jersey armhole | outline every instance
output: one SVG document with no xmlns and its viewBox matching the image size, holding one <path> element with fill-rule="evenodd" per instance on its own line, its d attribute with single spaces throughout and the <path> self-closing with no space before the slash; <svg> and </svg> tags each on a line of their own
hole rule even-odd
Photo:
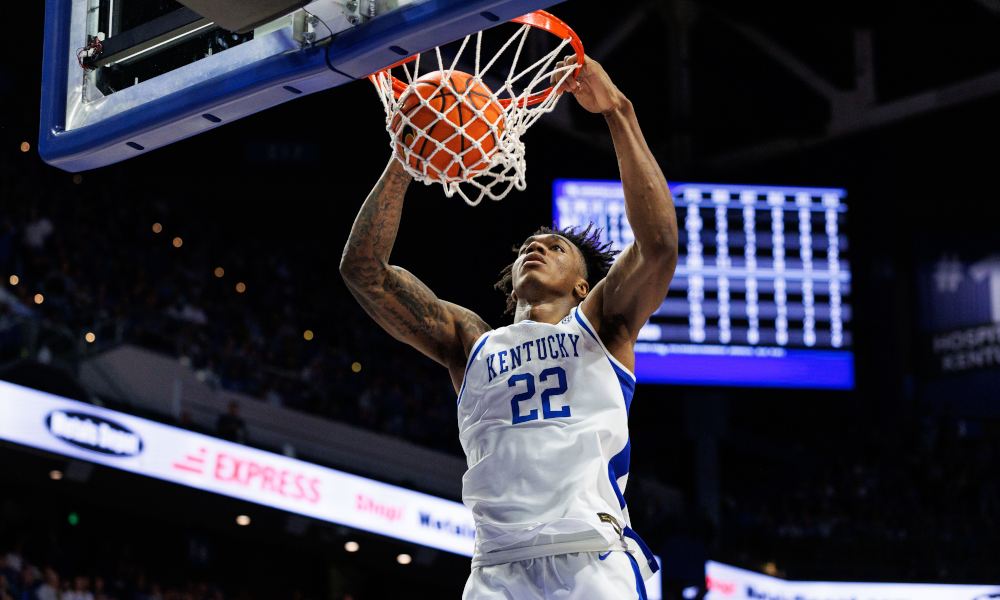
<svg viewBox="0 0 1000 600">
<path fill-rule="evenodd" d="M 493 331 L 489 331 L 482 334 L 476 341 L 473 346 L 473 350 L 469 355 L 458 398 L 457 404 L 460 405 L 467 382 L 468 375 L 474 360 L 477 356 L 488 338 Z"/>
<path fill-rule="evenodd" d="M 596 333 L 596 329 L 592 325 L 582 310 L 578 306 L 573 308 L 576 320 L 583 328 L 600 346 L 610 361 L 616 366 L 625 372 L 632 380 L 635 384 L 636 378 L 634 373 L 611 354 L 606 347 L 603 342 Z"/>
</svg>

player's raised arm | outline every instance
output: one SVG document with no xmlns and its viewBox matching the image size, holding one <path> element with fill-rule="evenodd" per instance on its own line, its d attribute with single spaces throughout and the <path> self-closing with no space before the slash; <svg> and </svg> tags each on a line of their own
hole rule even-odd
<svg viewBox="0 0 1000 600">
<path fill-rule="evenodd" d="M 619 256 L 603 282 L 599 283 L 584 302 L 583 311 L 599 330 L 603 341 L 614 354 L 620 348 L 624 355 L 618 358 L 630 366 L 634 361 L 632 350 L 640 329 L 665 298 L 677 263 L 678 249 L 677 217 L 667 181 L 648 147 L 641 131 L 631 102 L 619 91 L 601 65 L 588 57 L 574 79 L 569 80 L 563 85 L 587 111 L 604 115 L 609 125 L 618 158 L 623 183 L 627 217 L 636 238 Z M 570 56 L 564 63 L 575 62 L 576 56 Z"/>
<path fill-rule="evenodd" d="M 441 300 L 418 279 L 406 270 L 387 264 L 399 226 L 404 196 L 412 178 L 394 158 L 365 201 L 355 221 L 340 263 L 340 271 L 352 293 L 363 307 L 383 328 L 397 339 L 409 344 L 451 370 L 456 387 L 460 385 L 471 344 L 490 328 L 471 311 Z"/>
</svg>

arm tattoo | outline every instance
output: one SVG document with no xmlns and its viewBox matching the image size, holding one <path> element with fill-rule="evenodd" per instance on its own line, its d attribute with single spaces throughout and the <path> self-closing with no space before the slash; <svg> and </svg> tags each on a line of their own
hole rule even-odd
<svg viewBox="0 0 1000 600">
<path fill-rule="evenodd" d="M 391 164 L 367 198 L 355 222 L 349 239 L 342 256 L 341 271 L 349 281 L 365 281 L 378 274 L 379 266 L 384 266 L 387 261 L 396 236 L 401 215 L 404 194 L 410 182 L 410 177 L 404 172 L 395 170 Z"/>
<path fill-rule="evenodd" d="M 412 345 L 442 364 L 464 363 L 471 343 L 490 328 L 471 311 L 443 302 L 417 278 L 402 268 L 390 266 L 388 260 L 398 230 L 404 194 L 411 178 L 392 162 L 366 200 L 355 222 L 342 258 L 340 270 L 352 293 L 369 315 L 394 337 Z"/>
</svg>

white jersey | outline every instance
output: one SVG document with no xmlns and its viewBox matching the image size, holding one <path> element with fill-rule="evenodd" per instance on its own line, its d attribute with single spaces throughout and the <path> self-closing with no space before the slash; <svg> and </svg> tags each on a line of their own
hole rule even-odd
<svg viewBox="0 0 1000 600">
<path fill-rule="evenodd" d="M 609 353 L 581 310 L 576 308 L 558 324 L 524 321 L 486 333 L 473 345 L 459 397 L 458 412 L 460 438 L 470 466 L 463 479 L 463 501 L 473 512 L 476 524 L 476 541 L 472 567 L 493 565 L 567 553 L 627 550 L 635 556 L 645 579 L 658 569 L 654 557 L 631 529 L 623 495 L 628 477 L 630 448 L 627 418 L 635 386 L 635 376 Z"/>
</svg>

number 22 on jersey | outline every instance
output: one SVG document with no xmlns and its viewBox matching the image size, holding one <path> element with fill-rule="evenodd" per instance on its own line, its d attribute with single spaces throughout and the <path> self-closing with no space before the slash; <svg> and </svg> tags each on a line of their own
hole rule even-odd
<svg viewBox="0 0 1000 600">
<path fill-rule="evenodd" d="M 555 396 L 564 395 L 567 391 L 567 380 L 565 370 L 561 367 L 553 367 L 543 370 L 537 378 L 540 383 L 552 383 L 556 384 L 542 390 L 541 395 L 542 418 L 547 419 L 571 416 L 570 406 L 567 405 L 558 410 L 551 410 L 550 399 Z M 512 376 L 508 380 L 508 386 L 512 388 L 519 388 L 524 381 L 525 391 L 515 394 L 511 400 L 511 404 L 513 417 L 512 424 L 516 424 L 539 419 L 538 408 L 532 408 L 525 415 L 521 403 L 532 399 L 536 393 L 535 376 L 531 373 L 524 373 Z"/>
</svg>

